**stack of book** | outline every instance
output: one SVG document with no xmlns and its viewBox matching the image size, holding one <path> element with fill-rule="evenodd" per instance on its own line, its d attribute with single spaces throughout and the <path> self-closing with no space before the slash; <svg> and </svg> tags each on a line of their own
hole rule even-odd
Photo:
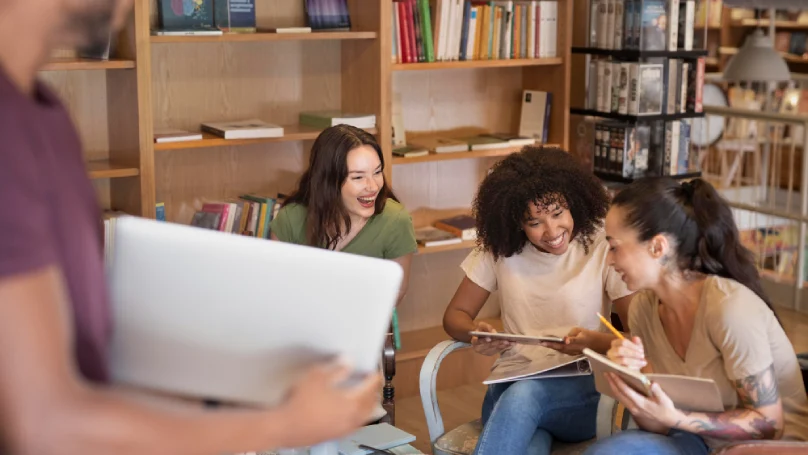
<svg viewBox="0 0 808 455">
<path fill-rule="evenodd" d="M 247 194 L 239 197 L 220 201 L 210 201 L 203 203 L 201 209 L 194 213 L 191 225 L 202 228 L 228 233 L 238 234 L 268 239 L 271 233 L 269 226 L 283 204 L 284 197 L 280 194 L 276 197 L 270 197 L 252 194 Z"/>
</svg>

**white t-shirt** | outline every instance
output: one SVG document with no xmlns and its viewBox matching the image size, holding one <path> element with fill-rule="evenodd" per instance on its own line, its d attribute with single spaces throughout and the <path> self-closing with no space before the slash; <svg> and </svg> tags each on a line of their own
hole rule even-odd
<svg viewBox="0 0 808 455">
<path fill-rule="evenodd" d="M 495 261 L 492 255 L 478 248 L 472 251 L 461 265 L 467 277 L 476 284 L 489 292 L 500 291 L 501 311 L 504 330 L 509 333 L 529 335 L 549 335 L 564 336 L 574 327 L 605 331 L 596 313 L 609 317 L 612 301 L 631 294 L 617 272 L 606 263 L 609 246 L 602 229 L 591 236 L 593 240 L 587 255 L 581 242 L 573 239 L 564 255 L 556 255 L 540 251 L 528 243 L 519 254 Z M 498 358 L 493 369 L 509 359 L 534 360 L 556 351 L 534 346 L 516 345 Z"/>
</svg>

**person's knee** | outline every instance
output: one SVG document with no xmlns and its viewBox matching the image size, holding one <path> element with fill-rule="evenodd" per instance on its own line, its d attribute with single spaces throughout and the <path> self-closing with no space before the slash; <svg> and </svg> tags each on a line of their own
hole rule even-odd
<svg viewBox="0 0 808 455">
<path fill-rule="evenodd" d="M 625 430 L 605 438 L 600 439 L 586 449 L 583 455 L 604 455 L 632 453 L 632 449 L 643 445 L 643 440 L 647 437 L 647 433 L 639 430 Z"/>
</svg>

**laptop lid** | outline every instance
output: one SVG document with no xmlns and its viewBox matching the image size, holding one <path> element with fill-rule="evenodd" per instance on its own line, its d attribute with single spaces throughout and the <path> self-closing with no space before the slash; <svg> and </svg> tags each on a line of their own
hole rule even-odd
<svg viewBox="0 0 808 455">
<path fill-rule="evenodd" d="M 376 370 L 404 272 L 396 262 L 180 225 L 134 217 L 123 217 L 116 221 L 114 249 L 109 272 L 114 327 L 110 355 L 111 378 L 115 382 L 172 394 L 263 406 L 277 405 L 297 378 L 312 364 L 340 355 L 351 361 L 359 375 Z"/>
</svg>

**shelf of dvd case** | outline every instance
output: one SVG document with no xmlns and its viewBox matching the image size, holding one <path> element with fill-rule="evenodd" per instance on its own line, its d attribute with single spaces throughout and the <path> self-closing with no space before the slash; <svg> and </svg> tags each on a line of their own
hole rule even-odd
<svg viewBox="0 0 808 455">
<path fill-rule="evenodd" d="M 665 50 L 649 50 L 627 49 L 618 50 L 589 47 L 572 47 L 572 54 L 586 54 L 604 56 L 609 56 L 619 60 L 628 61 L 635 61 L 644 58 L 661 58 L 694 59 L 707 56 L 709 52 L 705 49 L 691 50 L 677 50 L 673 51 Z"/>
<path fill-rule="evenodd" d="M 617 175 L 599 171 L 592 172 L 601 180 L 607 182 L 629 184 L 636 180 L 635 178 L 628 178 Z M 677 180 L 686 180 L 695 178 L 699 178 L 702 176 L 702 172 L 692 172 L 676 175 L 666 175 L 664 176 L 650 175 L 646 177 L 666 177 Z"/>
<path fill-rule="evenodd" d="M 674 121 L 676 120 L 705 117 L 703 112 L 690 112 L 670 114 L 648 115 L 629 115 L 610 112 L 603 112 L 591 109 L 575 108 L 570 108 L 570 114 L 604 118 L 622 121 L 630 123 L 660 121 Z"/>
</svg>

